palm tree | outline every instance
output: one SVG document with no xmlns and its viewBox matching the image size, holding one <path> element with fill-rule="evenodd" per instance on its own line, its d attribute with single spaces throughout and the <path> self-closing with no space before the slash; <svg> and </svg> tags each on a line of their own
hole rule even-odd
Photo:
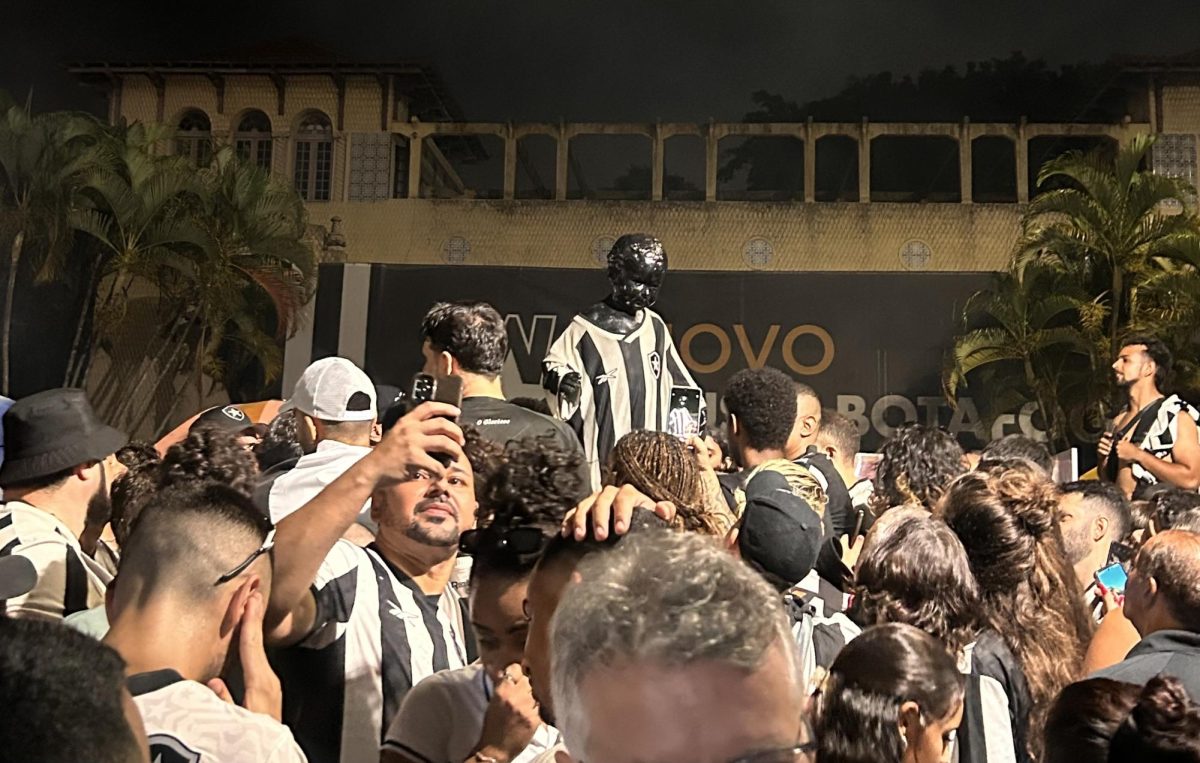
<svg viewBox="0 0 1200 763">
<path fill-rule="evenodd" d="M 68 114 L 32 115 L 28 106 L 9 105 L 0 115 L 0 242 L 8 251 L 8 268 L 3 315 L 0 325 L 0 391 L 7 395 L 10 389 L 12 316 L 18 275 L 23 258 L 34 256 L 36 269 L 54 268 L 71 245 L 72 235 L 69 216 L 78 184 L 88 159 L 76 139 L 82 134 L 80 117 Z"/>
<path fill-rule="evenodd" d="M 98 402 L 112 422 L 119 422 L 137 406 L 146 403 L 141 388 L 157 372 L 160 379 L 174 373 L 180 362 L 184 343 L 201 317 L 196 310 L 179 309 L 170 287 L 177 282 L 197 277 L 197 254 L 210 244 L 204 232 L 195 224 L 193 212 L 199 205 L 203 188 L 193 168 L 180 158 L 156 156 L 151 148 L 168 134 L 164 129 L 136 124 L 107 131 L 95 148 L 95 159 L 79 193 L 82 201 L 71 214 L 71 225 L 91 236 L 100 249 L 95 281 L 103 295 L 96 294 L 93 342 L 100 339 L 123 319 L 134 287 L 159 293 L 160 321 L 159 341 L 153 351 L 146 352 L 138 369 L 117 368 L 98 392 Z"/>
<path fill-rule="evenodd" d="M 1117 351 L 1123 326 L 1130 321 L 1131 293 L 1146 279 L 1167 269 L 1170 262 L 1182 262 L 1194 274 L 1196 246 L 1200 239 L 1200 226 L 1194 213 L 1163 214 L 1164 204 L 1194 198 L 1195 192 L 1183 179 L 1158 175 L 1141 169 L 1155 138 L 1145 135 L 1136 137 L 1112 157 L 1100 151 L 1084 154 L 1071 152 L 1045 163 L 1038 175 L 1039 186 L 1053 180 L 1066 181 L 1067 187 L 1046 191 L 1032 200 L 1023 216 L 1016 256 L 1022 261 L 1037 261 L 1065 274 L 1086 293 L 1096 298 L 1106 314 L 1108 326 L 1102 345 L 1110 355 Z"/>
<path fill-rule="evenodd" d="M 165 289 L 196 316 L 195 336 L 180 336 L 192 345 L 188 363 L 198 386 L 205 371 L 213 380 L 224 380 L 240 369 L 230 369 L 222 357 L 260 364 L 266 381 L 276 378 L 282 369 L 281 342 L 294 333 L 302 306 L 312 297 L 318 257 L 305 238 L 307 220 L 304 205 L 291 186 L 238 158 L 231 147 L 219 148 L 208 167 L 199 172 L 201 204 L 192 210 L 192 222 L 204 237 L 204 247 L 191 252 L 196 264 L 192 271 L 175 271 Z"/>
<path fill-rule="evenodd" d="M 1092 364 L 1092 345 L 1077 316 L 1089 313 L 1089 300 L 1064 288 L 1061 278 L 1032 266 L 1019 263 L 997 277 L 995 288 L 974 293 L 963 311 L 964 326 L 975 326 L 957 338 L 945 381 L 946 393 L 952 401 L 961 388 L 974 386 L 989 391 L 988 407 L 996 414 L 1014 409 L 1026 402 L 1037 402 L 1052 445 L 1065 444 L 1070 406 L 1063 393 L 1070 381 L 1088 378 Z"/>
</svg>

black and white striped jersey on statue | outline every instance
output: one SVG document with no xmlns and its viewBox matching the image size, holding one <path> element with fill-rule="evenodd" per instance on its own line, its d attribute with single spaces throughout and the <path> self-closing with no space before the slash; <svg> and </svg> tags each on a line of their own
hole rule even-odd
<svg viewBox="0 0 1200 763">
<path fill-rule="evenodd" d="M 591 467 L 593 484 L 600 485 L 600 466 L 605 463 L 617 440 L 625 434 L 636 429 L 665 430 L 672 386 L 698 387 L 682 362 L 661 316 L 649 309 L 642 309 L 638 327 L 625 336 L 604 330 L 578 314 L 552 345 L 544 363 L 546 370 L 563 375 L 573 372 L 581 376 L 581 392 L 578 404 L 573 406 L 550 396 L 551 409 L 570 425 L 579 437 Z"/>
<path fill-rule="evenodd" d="M 473 659 L 475 649 L 466 628 L 465 603 L 449 589 L 441 595 L 425 595 L 411 578 L 385 560 L 373 545 L 362 549 L 345 540 L 337 542 L 322 564 L 313 588 L 317 609 L 315 629 L 298 646 L 278 652 L 276 663 L 284 689 L 284 718 L 310 760 L 349 763 L 377 763 L 384 734 L 407 692 L 421 680 L 439 671 L 464 667 Z"/>
</svg>

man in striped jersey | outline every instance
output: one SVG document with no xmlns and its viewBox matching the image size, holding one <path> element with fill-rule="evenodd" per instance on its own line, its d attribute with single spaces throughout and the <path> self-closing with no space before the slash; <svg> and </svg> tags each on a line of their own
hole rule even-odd
<svg viewBox="0 0 1200 763">
<path fill-rule="evenodd" d="M 125 435 L 100 422 L 81 389 L 52 389 L 16 401 L 3 417 L 6 450 L 0 476 L 6 502 L 0 510 L 0 557 L 13 554 L 27 557 L 37 570 L 38 583 L 28 594 L 3 601 L 7 615 L 59 620 L 68 615 L 102 605 L 112 573 L 81 550 L 79 539 L 89 517 L 107 516 L 108 490 L 104 461 L 127 442 Z"/>
<path fill-rule="evenodd" d="M 446 593 L 457 555 L 459 535 L 474 524 L 477 505 L 474 491 L 475 469 L 467 454 L 477 459 L 484 448 L 477 435 L 466 437 L 454 420 L 461 413 L 453 406 L 429 402 L 418 407 L 387 432 L 378 446 L 277 527 L 274 581 L 265 625 L 270 643 L 295 647 L 281 652 L 276 663 L 284 688 L 284 716 L 311 760 L 359 763 L 378 761 L 384 732 L 409 688 L 436 671 L 465 667 L 475 656 L 459 598 Z M 368 498 L 379 530 L 376 541 L 363 549 L 340 539 Z"/>
<path fill-rule="evenodd" d="M 556 339 L 543 363 L 543 385 L 548 392 L 552 410 L 572 427 L 582 443 L 592 470 L 593 484 L 600 485 L 600 469 L 622 435 L 636 429 L 665 430 L 672 386 L 698 387 L 679 356 L 662 317 L 649 309 L 655 302 L 667 269 L 667 256 L 660 241 L 646 234 L 629 234 L 618 238 L 608 256 L 608 276 L 613 289 L 608 297 L 576 315 L 563 333 Z"/>
</svg>

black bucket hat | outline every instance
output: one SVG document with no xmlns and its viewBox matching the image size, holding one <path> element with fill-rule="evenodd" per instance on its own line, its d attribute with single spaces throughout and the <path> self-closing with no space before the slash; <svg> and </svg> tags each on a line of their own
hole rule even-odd
<svg viewBox="0 0 1200 763">
<path fill-rule="evenodd" d="M 3 416 L 5 446 L 4 461 L 0 468 L 0 486 L 15 485 L 45 477 L 89 462 L 102 460 L 129 442 L 125 434 L 103 423 L 95 414 L 82 389 L 60 388 L 43 391 L 16 401 Z"/>
</svg>

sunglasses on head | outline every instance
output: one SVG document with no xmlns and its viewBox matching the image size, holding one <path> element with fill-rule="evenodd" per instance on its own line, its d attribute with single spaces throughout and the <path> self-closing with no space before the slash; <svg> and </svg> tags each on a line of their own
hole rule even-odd
<svg viewBox="0 0 1200 763">
<path fill-rule="evenodd" d="M 221 585 L 234 579 L 243 572 L 257 559 L 261 556 L 269 552 L 274 546 L 275 530 L 273 527 L 268 533 L 261 546 L 250 554 L 245 560 L 228 572 L 225 573 L 218 578 L 215 585 Z"/>
<path fill-rule="evenodd" d="M 545 543 L 545 536 L 540 528 L 525 526 L 503 529 L 498 529 L 491 527 L 469 530 L 461 534 L 459 542 L 460 552 L 472 555 L 491 552 L 504 551 L 519 555 L 540 553 Z"/>
</svg>

